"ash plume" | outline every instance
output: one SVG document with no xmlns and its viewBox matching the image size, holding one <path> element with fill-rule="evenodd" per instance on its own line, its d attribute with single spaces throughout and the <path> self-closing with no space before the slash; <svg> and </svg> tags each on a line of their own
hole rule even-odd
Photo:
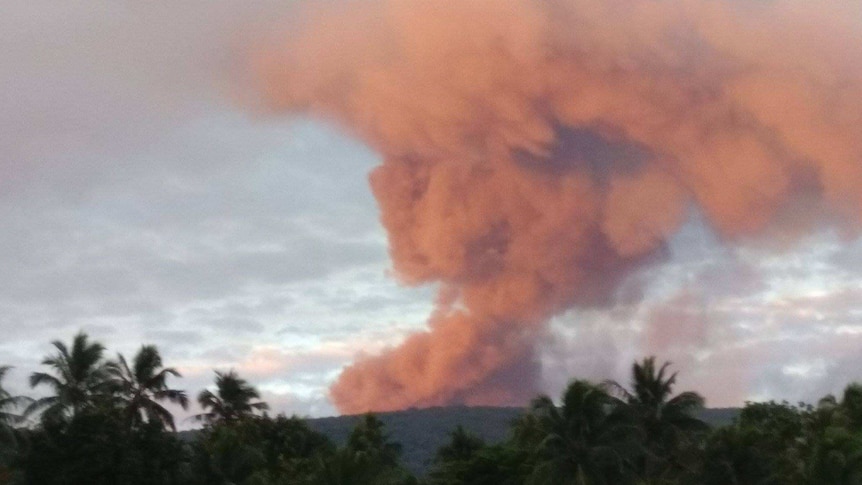
<svg viewBox="0 0 862 485">
<path fill-rule="evenodd" d="M 292 33 L 254 58 L 268 105 L 277 112 L 306 114 L 338 124 L 380 153 L 384 160 L 369 177 L 388 235 L 394 272 L 405 285 L 439 284 L 440 298 L 427 330 L 410 336 L 402 345 L 348 366 L 331 389 L 332 400 L 345 414 L 447 404 L 521 404 L 533 394 L 538 370 L 535 345 L 548 318 L 572 307 L 608 305 L 620 281 L 637 268 L 662 260 L 665 243 L 695 209 L 728 244 L 748 240 L 785 224 L 801 234 L 815 223 L 794 214 L 815 214 L 852 235 L 859 226 L 862 189 L 862 4 L 856 0 L 814 2 L 798 0 L 462 0 L 380 0 L 307 7 Z"/>
</svg>

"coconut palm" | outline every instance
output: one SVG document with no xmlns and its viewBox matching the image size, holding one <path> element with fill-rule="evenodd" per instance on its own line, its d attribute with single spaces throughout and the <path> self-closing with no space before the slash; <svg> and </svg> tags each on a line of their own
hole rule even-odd
<svg viewBox="0 0 862 485">
<path fill-rule="evenodd" d="M 206 412 L 195 416 L 196 419 L 210 423 L 222 422 L 233 422 L 253 415 L 255 411 L 263 411 L 270 407 L 264 402 L 252 400 L 261 398 L 258 391 L 245 380 L 239 377 L 233 369 L 225 373 L 216 371 L 216 393 L 206 390 L 202 391 L 198 397 L 199 404 Z"/>
<path fill-rule="evenodd" d="M 37 372 L 30 375 L 30 384 L 33 388 L 43 385 L 50 387 L 53 391 L 52 395 L 35 400 L 27 409 L 27 414 L 42 410 L 43 419 L 53 419 L 76 415 L 82 410 L 102 399 L 110 396 L 110 384 L 103 358 L 104 346 L 97 342 L 91 342 L 85 333 L 81 332 L 74 337 L 70 348 L 60 341 L 51 342 L 57 352 L 43 360 L 41 364 L 52 368 L 52 373 Z"/>
<path fill-rule="evenodd" d="M 156 347 L 151 345 L 145 345 L 137 352 L 130 367 L 123 355 L 118 354 L 117 362 L 110 362 L 107 366 L 107 370 L 117 390 L 125 413 L 132 427 L 145 422 L 160 422 L 164 426 L 176 431 L 173 415 L 159 403 L 165 401 L 180 405 L 185 410 L 188 406 L 188 399 L 184 391 L 169 388 L 166 381 L 169 376 L 182 377 L 176 369 L 163 367 L 162 359 Z"/>
<path fill-rule="evenodd" d="M 633 449 L 630 439 L 632 430 L 619 415 L 613 412 L 613 398 L 602 388 L 586 381 L 576 380 L 569 384 L 562 396 L 562 405 L 558 408 L 548 396 L 540 396 L 532 402 L 530 414 L 535 416 L 533 423 L 541 433 L 542 439 L 537 445 L 538 461 L 528 483 L 539 484 L 602 485 L 625 483 L 628 468 L 627 459 Z"/>
<path fill-rule="evenodd" d="M 21 422 L 22 416 L 14 412 L 18 407 L 30 401 L 30 399 L 24 396 L 12 396 L 3 386 L 2 382 L 7 374 L 12 368 L 11 366 L 0 366 L 0 425 L 12 426 Z"/>
<path fill-rule="evenodd" d="M 677 453 L 691 435 L 707 430 L 709 425 L 695 417 L 695 413 L 704 407 L 704 398 L 695 392 L 683 392 L 673 397 L 673 388 L 676 382 L 677 373 L 668 375 L 669 361 L 657 369 L 654 357 L 649 357 L 639 363 L 635 362 L 632 367 L 631 391 L 613 381 L 605 382 L 610 389 L 620 395 L 627 411 L 643 430 L 644 440 L 644 453 L 638 467 L 643 478 L 653 479 L 672 469 L 677 469 L 681 467 Z"/>
<path fill-rule="evenodd" d="M 22 421 L 22 416 L 15 411 L 22 405 L 30 401 L 29 398 L 22 396 L 13 396 L 3 387 L 2 382 L 8 372 L 12 368 L 9 366 L 0 366 L 0 463 L 4 462 L 6 457 L 4 452 L 16 450 L 17 440 L 14 426 Z"/>
</svg>

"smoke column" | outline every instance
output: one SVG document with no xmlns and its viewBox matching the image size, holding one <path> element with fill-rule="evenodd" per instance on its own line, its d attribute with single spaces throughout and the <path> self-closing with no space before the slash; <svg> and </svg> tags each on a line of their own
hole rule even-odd
<svg viewBox="0 0 862 485">
<path fill-rule="evenodd" d="M 447 404 L 521 404 L 534 394 L 538 368 L 534 346 L 548 318 L 574 306 L 608 305 L 620 280 L 644 264 L 660 262 L 665 244 L 692 211 L 697 211 L 727 243 L 738 243 L 778 229 L 811 230 L 813 222 L 797 214 L 811 214 L 852 235 L 859 224 L 862 205 L 862 4 L 856 0 L 482 0 L 377 0 L 308 7 L 288 37 L 257 55 L 255 62 L 269 106 L 277 112 L 306 114 L 338 124 L 380 153 L 385 160 L 369 177 L 388 234 L 394 272 L 405 285 L 439 284 L 439 299 L 426 331 L 412 335 L 400 346 L 353 363 L 330 389 L 333 402 L 345 413 Z"/>
</svg>

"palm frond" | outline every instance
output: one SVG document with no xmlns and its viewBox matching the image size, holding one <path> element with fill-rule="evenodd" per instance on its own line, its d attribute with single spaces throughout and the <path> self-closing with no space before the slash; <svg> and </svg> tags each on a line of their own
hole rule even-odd
<svg viewBox="0 0 862 485">
<path fill-rule="evenodd" d="M 265 402 L 254 402 L 256 403 L 251 403 L 250 402 L 249 407 L 255 410 L 261 410 L 261 411 L 269 409 L 269 405 Z"/>
<path fill-rule="evenodd" d="M 167 389 L 166 390 L 158 391 L 154 393 L 154 398 L 157 400 L 167 400 L 173 403 L 178 404 L 184 409 L 188 409 L 189 400 L 184 390 Z"/>
<path fill-rule="evenodd" d="M 44 410 L 53 406 L 56 406 L 59 400 L 59 398 L 55 396 L 49 396 L 41 398 L 32 401 L 27 407 L 24 412 L 24 416 L 29 416 L 33 414 Z"/>
<path fill-rule="evenodd" d="M 36 372 L 30 375 L 29 382 L 31 387 L 34 388 L 41 385 L 47 385 L 57 390 L 62 388 L 63 386 L 59 379 L 52 375 L 42 372 Z"/>
</svg>

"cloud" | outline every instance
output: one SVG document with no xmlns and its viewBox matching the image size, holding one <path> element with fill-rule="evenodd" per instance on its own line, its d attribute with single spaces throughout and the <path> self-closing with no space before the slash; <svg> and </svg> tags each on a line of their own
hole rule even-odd
<svg viewBox="0 0 862 485">
<path fill-rule="evenodd" d="M 118 351 L 129 357 L 145 342 L 158 345 L 167 364 L 182 367 L 186 376 L 176 384 L 194 393 L 212 382 L 212 368 L 245 362 L 262 341 L 309 353 L 321 342 L 310 334 L 338 340 L 379 317 L 379 331 L 394 339 L 405 326 L 417 326 L 415 292 L 400 293 L 384 276 L 386 248 L 375 205 L 363 179 L 377 158 L 367 148 L 316 122 L 271 120 L 245 110 L 235 97 L 235 80 L 243 75 L 243 50 L 287 10 L 284 2 L 219 0 L 202 5 L 148 5 L 100 0 L 64 2 L 12 0 L 0 18 L 0 133 L 0 211 L 0 334 L 0 362 L 17 368 L 4 385 L 27 394 L 26 377 L 51 350 L 50 339 L 68 340 L 81 328 L 108 346 L 110 358 Z M 307 383 L 308 373 L 301 368 L 265 378 Z M 326 400 L 322 391 L 308 402 Z"/>
<path fill-rule="evenodd" d="M 365 177 L 381 157 L 337 129 L 303 119 L 277 120 L 249 111 L 235 91 L 245 60 L 243 49 L 272 30 L 295 27 L 282 1 L 217 0 L 206 4 L 149 5 L 103 0 L 75 1 L 11 0 L 0 19 L 0 170 L 0 287 L 0 363 L 17 366 L 6 383 L 16 392 L 27 392 L 26 377 L 51 350 L 51 339 L 67 340 L 81 328 L 108 345 L 110 352 L 131 356 L 143 342 L 159 345 L 167 364 L 181 367 L 186 377 L 176 382 L 193 395 L 212 382 L 212 369 L 235 365 L 262 389 L 276 411 L 330 414 L 326 388 L 337 372 L 358 355 L 368 355 L 396 346 L 432 312 L 434 287 L 402 288 L 387 274 L 386 239 Z M 666 265 L 646 265 L 615 291 L 614 305 L 603 310 L 583 309 L 558 316 L 538 339 L 535 368 L 543 370 L 541 389 L 555 395 L 571 376 L 625 379 L 630 361 L 652 351 L 677 362 L 683 388 L 705 389 L 712 404 L 737 404 L 748 396 L 814 398 L 855 377 L 858 321 L 854 306 L 859 297 L 861 246 L 847 235 L 821 231 L 819 208 L 801 202 L 778 216 L 768 238 L 728 249 L 723 238 L 706 229 L 705 213 L 693 211 L 679 233 L 667 242 Z M 840 90 L 835 95 L 844 116 L 854 113 L 853 100 Z M 819 26 L 843 4 L 839 2 L 808 20 Z M 619 219 L 605 229 L 625 232 L 631 220 Z M 653 235 L 634 232 L 633 245 L 649 244 Z M 443 248 L 426 234 L 427 251 Z M 410 95 L 390 100 L 408 103 Z M 593 156 L 617 152 L 598 149 Z M 791 217 L 804 209 L 807 217 Z"/>
</svg>

